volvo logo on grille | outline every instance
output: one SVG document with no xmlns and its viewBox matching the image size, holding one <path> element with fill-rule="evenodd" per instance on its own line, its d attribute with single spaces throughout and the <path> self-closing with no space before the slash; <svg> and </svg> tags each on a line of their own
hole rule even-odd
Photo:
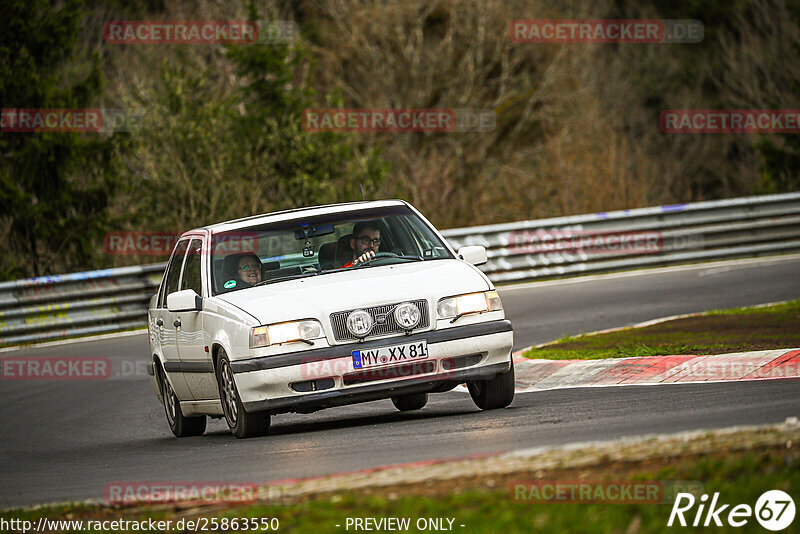
<svg viewBox="0 0 800 534">
<path fill-rule="evenodd" d="M 385 324 L 387 320 L 387 314 L 378 314 L 375 316 L 375 320 L 376 324 Z"/>
</svg>

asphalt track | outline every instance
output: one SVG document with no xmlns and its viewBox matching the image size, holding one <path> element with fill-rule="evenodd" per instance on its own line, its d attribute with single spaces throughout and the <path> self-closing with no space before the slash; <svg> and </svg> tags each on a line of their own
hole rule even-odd
<svg viewBox="0 0 800 534">
<path fill-rule="evenodd" d="M 205 436 L 176 440 L 169 432 L 162 408 L 151 391 L 147 377 L 135 373 L 126 379 L 90 381 L 0 381 L 0 508 L 63 500 L 102 499 L 106 483 L 126 481 L 190 482 L 197 481 L 258 482 L 314 476 L 392 464 L 648 434 L 747 424 L 775 423 L 800 414 L 800 379 L 752 382 L 585 388 L 519 394 L 510 408 L 491 412 L 478 411 L 467 395 L 457 392 L 435 395 L 423 411 L 402 414 L 395 411 L 389 400 L 327 410 L 309 415 L 284 414 L 273 418 L 272 436 L 236 441 L 221 420 L 211 420 Z M 504 304 L 514 325 L 516 349 L 575 333 L 627 325 L 669 315 L 800 298 L 800 256 L 792 256 L 630 273 L 500 288 Z M 148 357 L 147 335 L 139 334 L 25 349 L 0 356 L 106 356 L 117 362 L 145 361 Z"/>
</svg>

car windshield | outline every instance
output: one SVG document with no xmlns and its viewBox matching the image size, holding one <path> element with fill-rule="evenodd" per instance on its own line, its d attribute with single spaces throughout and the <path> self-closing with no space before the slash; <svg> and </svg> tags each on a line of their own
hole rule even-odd
<svg viewBox="0 0 800 534">
<path fill-rule="evenodd" d="M 323 275 L 341 270 L 407 262 L 453 258 L 452 254 L 438 236 L 419 216 L 406 206 L 391 206 L 264 224 L 226 232 L 215 233 L 212 238 L 212 275 L 214 295 L 300 277 Z M 366 252 L 374 253 L 374 259 L 353 265 L 353 259 Z"/>
</svg>

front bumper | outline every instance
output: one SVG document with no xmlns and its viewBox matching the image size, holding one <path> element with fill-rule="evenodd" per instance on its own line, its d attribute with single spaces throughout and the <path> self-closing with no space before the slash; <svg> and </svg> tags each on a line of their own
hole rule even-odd
<svg viewBox="0 0 800 534">
<path fill-rule="evenodd" d="M 511 323 L 505 319 L 355 344 L 342 345 L 287 354 L 231 362 L 237 388 L 246 411 L 269 411 L 275 413 L 290 411 L 307 412 L 323 408 L 392 397 L 400 395 L 446 389 L 450 386 L 470 380 L 487 379 L 510 368 L 513 333 Z M 377 368 L 385 372 L 376 378 L 352 378 L 357 371 L 353 366 L 351 353 L 353 349 L 363 350 L 424 340 L 428 343 L 428 358 L 401 366 Z M 323 391 L 296 392 L 297 384 L 312 384 L 325 384 Z"/>
</svg>

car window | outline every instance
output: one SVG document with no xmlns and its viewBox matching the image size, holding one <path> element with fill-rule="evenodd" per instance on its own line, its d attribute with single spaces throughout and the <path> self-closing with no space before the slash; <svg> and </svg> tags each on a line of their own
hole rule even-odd
<svg viewBox="0 0 800 534">
<path fill-rule="evenodd" d="M 163 285 L 164 289 L 159 307 L 164 307 L 167 295 L 178 290 L 179 277 L 189 241 L 188 239 L 183 239 L 177 244 L 172 256 L 165 275 L 165 279 Z"/>
<path fill-rule="evenodd" d="M 201 255 L 202 241 L 199 239 L 192 239 L 189 245 L 180 286 L 180 290 L 190 289 L 194 290 L 198 295 L 202 295 L 201 270 Z"/>
<path fill-rule="evenodd" d="M 411 243 L 407 244 L 411 250 L 417 251 L 421 251 L 424 258 L 431 258 L 440 257 L 447 254 L 446 248 L 427 226 L 414 224 L 410 224 L 408 220 L 404 220 L 403 226 L 408 231 L 403 234 L 403 237 L 410 238 Z"/>
<path fill-rule="evenodd" d="M 403 205 L 346 212 L 260 225 L 214 234 L 211 241 L 212 261 L 212 294 L 218 294 L 250 287 L 255 283 L 271 283 L 295 277 L 323 275 L 350 267 L 354 258 L 352 235 L 355 228 L 375 236 L 372 250 L 381 256 L 372 265 L 377 266 L 401 262 L 452 258 L 452 254 L 435 232 L 412 210 Z M 238 262 L 244 254 L 261 266 L 259 275 L 246 279 L 237 270 Z"/>
</svg>

